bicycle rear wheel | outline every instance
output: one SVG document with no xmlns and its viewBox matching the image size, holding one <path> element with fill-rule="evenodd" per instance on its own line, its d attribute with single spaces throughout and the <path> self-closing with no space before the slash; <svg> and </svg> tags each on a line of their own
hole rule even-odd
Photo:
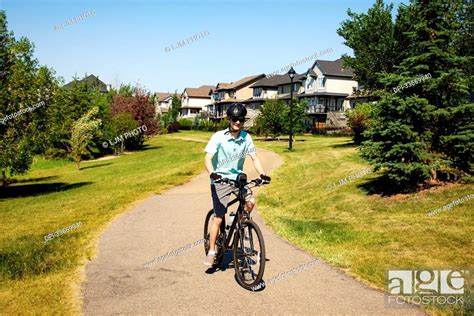
<svg viewBox="0 0 474 316">
<path fill-rule="evenodd" d="M 238 283 L 243 287 L 247 289 L 254 289 L 262 280 L 265 267 L 265 247 L 262 233 L 257 224 L 251 220 L 247 220 L 242 224 L 242 228 L 235 232 L 233 246 L 233 255 L 235 272 Z"/>
<path fill-rule="evenodd" d="M 210 229 L 214 219 L 214 210 L 210 210 L 207 215 L 205 219 L 204 228 L 204 245 L 205 255 L 207 255 L 209 251 L 210 245 Z M 216 242 L 216 258 L 213 265 L 214 268 L 219 266 L 224 256 L 225 251 L 223 251 L 223 243 L 224 238 L 225 238 L 221 232 L 221 231 L 220 227 L 218 231 L 218 236 Z"/>
</svg>

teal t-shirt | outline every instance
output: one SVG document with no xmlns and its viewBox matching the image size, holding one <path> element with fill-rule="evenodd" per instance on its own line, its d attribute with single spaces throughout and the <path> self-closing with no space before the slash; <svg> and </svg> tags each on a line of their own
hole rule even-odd
<svg viewBox="0 0 474 316">
<path fill-rule="evenodd" d="M 238 174 L 243 172 L 243 166 L 245 161 L 245 157 L 248 155 L 256 154 L 256 150 L 251 137 L 248 133 L 242 130 L 237 138 L 233 138 L 228 128 L 224 130 L 219 131 L 214 134 L 209 141 L 204 151 L 214 156 L 212 161 L 215 172 L 219 174 L 223 177 L 235 180 Z"/>
</svg>

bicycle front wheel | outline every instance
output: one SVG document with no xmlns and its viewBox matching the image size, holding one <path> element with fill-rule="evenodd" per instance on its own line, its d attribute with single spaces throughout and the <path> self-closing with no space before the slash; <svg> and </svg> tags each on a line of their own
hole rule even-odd
<svg viewBox="0 0 474 316">
<path fill-rule="evenodd" d="M 262 233 L 257 224 L 251 220 L 247 220 L 243 224 L 241 229 L 235 232 L 233 246 L 233 257 L 236 276 L 238 283 L 243 287 L 250 290 L 258 287 L 263 277 L 265 266 L 265 247 Z"/>
</svg>

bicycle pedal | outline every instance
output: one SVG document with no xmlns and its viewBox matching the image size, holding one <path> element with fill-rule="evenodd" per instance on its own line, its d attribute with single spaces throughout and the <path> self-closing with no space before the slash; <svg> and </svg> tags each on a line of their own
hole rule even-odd
<svg viewBox="0 0 474 316">
<path fill-rule="evenodd" d="M 254 265 L 258 262 L 250 258 L 248 258 L 248 262 L 250 265 Z"/>
</svg>

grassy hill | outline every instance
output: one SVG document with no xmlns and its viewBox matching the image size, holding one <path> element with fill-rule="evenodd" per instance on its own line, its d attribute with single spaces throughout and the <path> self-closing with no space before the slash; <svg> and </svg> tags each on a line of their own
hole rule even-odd
<svg viewBox="0 0 474 316">
<path fill-rule="evenodd" d="M 81 269 L 86 259 L 93 258 L 96 248 L 97 238 L 111 220 L 130 207 L 132 203 L 176 185 L 186 182 L 194 175 L 203 170 L 202 155 L 202 144 L 178 141 L 157 137 L 148 141 L 144 150 L 119 157 L 114 159 L 83 163 L 80 172 L 74 163 L 69 161 L 36 159 L 29 173 L 7 188 L 0 188 L 0 220 L 1 224 L 0 247 L 0 309 L 2 314 L 23 314 L 33 308 L 36 314 L 63 314 L 78 313 L 80 300 L 75 296 L 80 292 L 75 286 L 81 279 Z M 44 236 L 80 222 L 81 225 L 45 242 Z"/>
</svg>

